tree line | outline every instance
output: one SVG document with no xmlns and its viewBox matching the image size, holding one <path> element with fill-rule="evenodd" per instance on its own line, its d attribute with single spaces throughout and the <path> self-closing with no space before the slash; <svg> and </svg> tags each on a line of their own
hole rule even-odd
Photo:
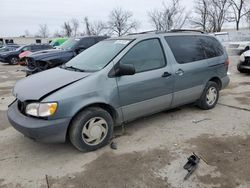
<svg viewBox="0 0 250 188">
<path fill-rule="evenodd" d="M 154 9 L 147 12 L 148 20 L 152 26 L 152 30 L 165 31 L 172 29 L 180 29 L 184 27 L 190 27 L 208 32 L 220 32 L 222 29 L 225 23 L 234 23 L 237 30 L 239 30 L 242 22 L 249 24 L 250 22 L 250 0 L 194 0 L 194 7 L 189 11 L 181 5 L 181 0 L 167 0 L 162 3 L 161 9 Z M 58 37 L 73 37 L 85 35 L 109 35 L 121 36 L 136 31 L 140 26 L 139 22 L 134 17 L 132 12 L 119 7 L 112 10 L 109 14 L 108 21 L 104 21 L 100 20 L 96 21 L 91 21 L 88 17 L 84 17 L 82 21 L 75 18 L 65 22 L 61 25 L 60 30 L 55 31 L 53 34 L 50 34 L 47 24 L 39 25 L 39 29 L 35 37 L 45 37 L 51 36 Z M 25 36 L 31 36 L 28 30 L 25 31 Z"/>
</svg>

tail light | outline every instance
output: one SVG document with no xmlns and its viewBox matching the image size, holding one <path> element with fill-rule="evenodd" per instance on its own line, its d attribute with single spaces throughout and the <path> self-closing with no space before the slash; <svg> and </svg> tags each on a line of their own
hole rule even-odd
<svg viewBox="0 0 250 188">
<path fill-rule="evenodd" d="M 225 65 L 229 66 L 230 62 L 230 60 L 228 58 L 225 62 Z"/>
</svg>

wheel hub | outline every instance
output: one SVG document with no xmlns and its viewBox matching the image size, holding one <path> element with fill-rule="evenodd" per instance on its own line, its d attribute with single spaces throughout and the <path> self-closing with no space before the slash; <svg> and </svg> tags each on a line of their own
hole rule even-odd
<svg viewBox="0 0 250 188">
<path fill-rule="evenodd" d="M 209 105 L 213 105 L 215 102 L 217 98 L 217 92 L 216 88 L 212 87 L 207 91 L 206 98 L 207 98 L 207 102 Z"/>
<path fill-rule="evenodd" d="M 93 118 L 92 118 L 84 124 L 82 131 L 82 138 L 85 143 L 89 145 L 97 145 L 102 142 L 105 138 L 107 134 L 108 130 L 108 125 L 104 118 L 99 117 L 95 117 Z"/>
<path fill-rule="evenodd" d="M 92 126 L 90 129 L 90 136 L 97 139 L 98 138 L 100 138 L 102 133 L 101 127 L 100 127 L 96 125 L 97 126 Z"/>
</svg>

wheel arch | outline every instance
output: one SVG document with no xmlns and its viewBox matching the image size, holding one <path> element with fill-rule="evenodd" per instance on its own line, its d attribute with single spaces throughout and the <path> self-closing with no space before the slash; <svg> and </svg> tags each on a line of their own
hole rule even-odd
<svg viewBox="0 0 250 188">
<path fill-rule="evenodd" d="M 211 81 L 214 82 L 219 86 L 219 90 L 221 90 L 222 86 L 222 82 L 220 78 L 216 76 L 214 77 L 213 77 L 209 80 L 207 81 Z"/>
<path fill-rule="evenodd" d="M 79 109 L 70 120 L 67 130 L 66 135 L 66 140 L 69 140 L 69 130 L 71 126 L 73 119 L 81 112 L 86 109 L 91 107 L 95 107 L 102 108 L 102 109 L 107 111 L 110 114 L 113 119 L 115 124 L 116 124 L 116 123 L 118 119 L 118 115 L 119 117 L 118 113 L 114 107 L 108 104 L 100 102 L 96 103 L 89 104 Z"/>
</svg>

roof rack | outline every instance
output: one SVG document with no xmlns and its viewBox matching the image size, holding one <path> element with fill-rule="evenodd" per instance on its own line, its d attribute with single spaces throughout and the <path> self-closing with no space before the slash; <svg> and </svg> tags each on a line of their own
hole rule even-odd
<svg viewBox="0 0 250 188">
<path fill-rule="evenodd" d="M 207 32 L 205 32 L 200 30 L 186 29 L 173 29 L 166 32 L 198 32 L 203 34 Z"/>
<path fill-rule="evenodd" d="M 151 33 L 155 33 L 159 30 L 150 30 L 141 32 L 132 33 L 126 34 L 129 35 L 143 34 Z"/>
<path fill-rule="evenodd" d="M 173 29 L 171 30 L 164 31 L 158 30 L 152 30 L 140 32 L 135 33 L 131 33 L 127 34 L 130 35 L 145 34 L 153 33 L 155 34 L 168 33 L 174 32 L 173 33 L 177 32 L 175 33 L 180 32 L 198 32 L 203 34 L 207 32 L 205 32 L 200 30 L 184 29 Z"/>
</svg>

